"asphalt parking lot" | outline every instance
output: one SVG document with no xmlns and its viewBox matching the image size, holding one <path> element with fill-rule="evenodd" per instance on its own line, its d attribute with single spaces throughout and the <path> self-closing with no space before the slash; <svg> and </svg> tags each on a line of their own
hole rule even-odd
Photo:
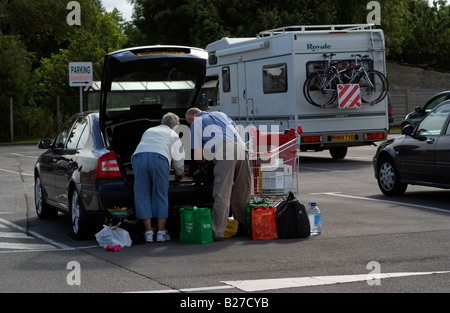
<svg viewBox="0 0 450 313">
<path fill-rule="evenodd" d="M 338 161 L 333 160 L 327 151 L 316 153 L 310 152 L 302 153 L 299 172 L 299 200 L 305 204 L 315 200 L 322 212 L 322 234 L 315 238 L 262 241 L 252 241 L 250 237 L 239 237 L 204 245 L 183 244 L 173 240 L 167 243 L 134 245 L 119 252 L 108 252 L 99 247 L 94 240 L 76 241 L 71 238 L 70 220 L 61 214 L 55 220 L 41 221 L 36 217 L 33 200 L 33 165 L 40 151 L 33 145 L 9 145 L 0 147 L 0 274 L 2 278 L 0 292 L 154 292 L 177 293 L 262 293 L 352 292 L 375 293 L 383 292 L 446 293 L 450 291 L 450 205 L 448 201 L 450 191 L 410 185 L 404 196 L 398 198 L 382 196 L 374 177 L 371 160 L 376 148 L 371 146 L 351 148 L 346 159 Z"/>
</svg>

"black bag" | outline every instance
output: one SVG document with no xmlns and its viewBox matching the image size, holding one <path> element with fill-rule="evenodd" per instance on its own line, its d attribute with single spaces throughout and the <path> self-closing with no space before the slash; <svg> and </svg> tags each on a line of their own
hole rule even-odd
<svg viewBox="0 0 450 313">
<path fill-rule="evenodd" d="M 310 223 L 307 212 L 305 206 L 298 201 L 295 197 L 292 192 L 290 192 L 287 199 L 279 203 L 276 207 L 276 221 L 278 233 L 278 237 L 283 239 L 292 238 L 306 238 L 310 236 Z"/>
</svg>

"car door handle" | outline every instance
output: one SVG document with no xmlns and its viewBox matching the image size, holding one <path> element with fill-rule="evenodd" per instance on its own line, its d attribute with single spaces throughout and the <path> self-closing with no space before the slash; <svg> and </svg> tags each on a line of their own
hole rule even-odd
<svg viewBox="0 0 450 313">
<path fill-rule="evenodd" d="M 427 138 L 427 143 L 429 144 L 433 144 L 435 140 L 434 138 Z"/>
</svg>

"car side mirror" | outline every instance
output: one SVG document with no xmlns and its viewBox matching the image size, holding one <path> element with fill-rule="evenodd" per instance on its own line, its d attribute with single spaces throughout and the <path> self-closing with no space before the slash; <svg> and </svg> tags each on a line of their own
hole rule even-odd
<svg viewBox="0 0 450 313">
<path fill-rule="evenodd" d="M 404 135 L 411 136 L 411 138 L 414 132 L 414 126 L 410 124 L 407 125 L 402 128 L 402 134 Z"/>
<path fill-rule="evenodd" d="M 49 139 L 43 139 L 39 141 L 38 145 L 37 145 L 39 149 L 49 149 L 51 145 L 51 140 Z"/>
<path fill-rule="evenodd" d="M 416 106 L 418 107 L 415 107 L 415 112 L 420 113 L 424 112 L 423 111 L 421 107 L 420 106 Z"/>
<path fill-rule="evenodd" d="M 409 124 L 402 128 L 402 134 L 405 135 L 409 136 L 420 141 L 424 141 L 428 138 L 426 136 L 414 134 L 414 130 L 415 128 L 413 125 Z"/>
</svg>

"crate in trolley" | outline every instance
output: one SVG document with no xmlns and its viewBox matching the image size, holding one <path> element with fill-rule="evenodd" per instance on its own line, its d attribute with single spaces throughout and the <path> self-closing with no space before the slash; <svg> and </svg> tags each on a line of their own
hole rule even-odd
<svg viewBox="0 0 450 313">
<path fill-rule="evenodd" d="M 285 196 L 292 191 L 296 196 L 298 193 L 299 150 L 299 139 L 302 132 L 300 124 L 298 129 L 289 129 L 282 133 L 274 132 L 263 133 L 258 130 L 253 130 L 250 135 L 249 150 L 249 158 L 252 184 L 251 195 L 253 199 L 267 199 L 276 200 Z"/>
</svg>

